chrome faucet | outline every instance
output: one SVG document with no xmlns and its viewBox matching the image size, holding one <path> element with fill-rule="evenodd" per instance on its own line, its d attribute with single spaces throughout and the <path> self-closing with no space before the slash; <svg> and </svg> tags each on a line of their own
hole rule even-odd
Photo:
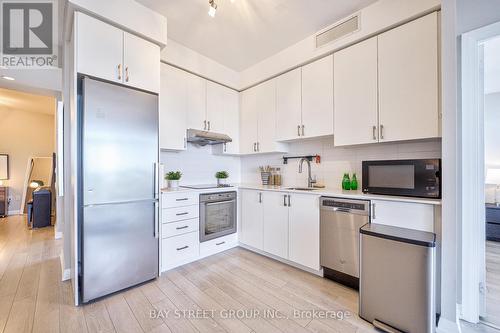
<svg viewBox="0 0 500 333">
<path fill-rule="evenodd" d="M 316 180 L 313 180 L 311 174 L 311 164 L 308 158 L 302 158 L 299 163 L 299 173 L 302 173 L 303 163 L 305 161 L 307 162 L 308 168 L 308 187 L 310 188 L 314 187 L 313 186 L 316 182 Z"/>
</svg>

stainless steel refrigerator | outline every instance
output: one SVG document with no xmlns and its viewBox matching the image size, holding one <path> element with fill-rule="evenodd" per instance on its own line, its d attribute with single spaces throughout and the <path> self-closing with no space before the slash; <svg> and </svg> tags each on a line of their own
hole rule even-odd
<svg viewBox="0 0 500 333">
<path fill-rule="evenodd" d="M 158 96 L 153 94 L 89 78 L 84 77 L 79 79 L 79 177 L 79 232 L 80 236 L 79 255 L 80 300 L 84 303 L 155 278 L 158 274 L 158 153 Z"/>
</svg>

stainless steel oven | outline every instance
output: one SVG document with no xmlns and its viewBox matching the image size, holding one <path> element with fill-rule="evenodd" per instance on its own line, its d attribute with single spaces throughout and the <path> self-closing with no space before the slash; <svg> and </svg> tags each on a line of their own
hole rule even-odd
<svg viewBox="0 0 500 333">
<path fill-rule="evenodd" d="M 380 194 L 387 195 L 433 198 L 441 198 L 441 159 L 414 159 L 412 160 L 398 160 L 362 161 L 362 189 L 364 193 Z"/>
<path fill-rule="evenodd" d="M 237 215 L 237 196 L 235 191 L 223 192 L 216 193 L 200 194 L 200 242 L 206 241 L 230 234 L 235 233 L 237 229 L 236 223 Z"/>
</svg>

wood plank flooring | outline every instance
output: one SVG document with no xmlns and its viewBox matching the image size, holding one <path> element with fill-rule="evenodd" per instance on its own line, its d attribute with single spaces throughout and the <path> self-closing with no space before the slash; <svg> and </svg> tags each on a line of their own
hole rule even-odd
<svg viewBox="0 0 500 333">
<path fill-rule="evenodd" d="M 486 321 L 496 326 L 500 327 L 500 242 L 487 241 L 486 244 L 486 310 L 487 315 Z"/>
<path fill-rule="evenodd" d="M 73 305 L 72 287 L 70 282 L 61 282 L 60 254 L 61 240 L 55 240 L 53 229 L 28 230 L 21 215 L 0 220 L 0 332 L 155 332 L 203 333 L 208 332 L 276 332 L 333 333 L 356 332 L 376 332 L 372 326 L 357 316 L 358 293 L 353 290 L 327 280 L 240 248 L 236 248 L 169 271 L 154 281 L 110 296 L 78 308 Z M 345 314 L 344 320 L 324 318 L 324 314 Z"/>
</svg>

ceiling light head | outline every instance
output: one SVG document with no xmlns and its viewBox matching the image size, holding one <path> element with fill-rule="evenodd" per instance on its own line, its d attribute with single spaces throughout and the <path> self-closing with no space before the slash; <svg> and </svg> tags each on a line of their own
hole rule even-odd
<svg viewBox="0 0 500 333">
<path fill-rule="evenodd" d="M 2 79 L 11 81 L 15 80 L 15 78 L 8 76 L 1 76 Z"/>
<path fill-rule="evenodd" d="M 217 3 L 216 5 L 215 0 L 209 0 L 209 9 L 208 14 L 210 17 L 214 17 L 216 13 L 217 7 Z"/>
</svg>

